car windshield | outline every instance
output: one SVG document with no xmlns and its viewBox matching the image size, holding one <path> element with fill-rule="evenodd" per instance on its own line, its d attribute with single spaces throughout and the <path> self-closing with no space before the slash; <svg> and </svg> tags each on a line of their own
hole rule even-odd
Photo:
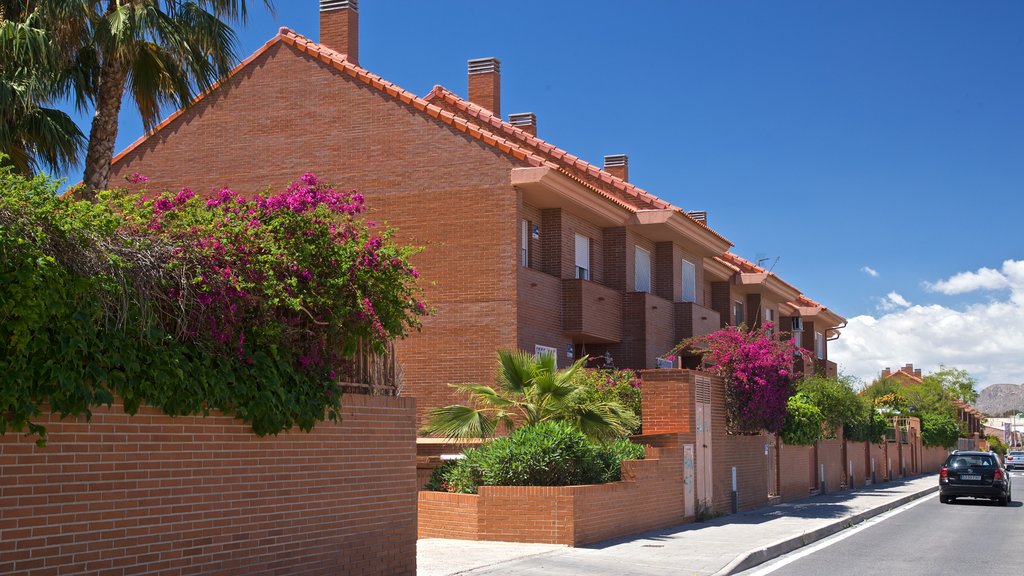
<svg viewBox="0 0 1024 576">
<path fill-rule="evenodd" d="M 978 467 L 994 467 L 995 463 L 992 457 L 985 455 L 957 455 L 951 459 L 949 466 L 955 468 Z"/>
<path fill-rule="evenodd" d="M 1015 457 L 1024 457 L 1024 451 L 1013 451 L 1009 452 L 1009 455 Z"/>
</svg>

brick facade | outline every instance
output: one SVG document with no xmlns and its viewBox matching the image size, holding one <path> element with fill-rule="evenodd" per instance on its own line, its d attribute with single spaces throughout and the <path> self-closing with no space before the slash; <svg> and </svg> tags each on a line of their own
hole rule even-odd
<svg viewBox="0 0 1024 576">
<path fill-rule="evenodd" d="M 40 421 L 49 429 L 49 446 L 40 449 L 27 437 L 9 434 L 0 438 L 0 574 L 189 574 L 246 575 L 290 573 L 317 574 L 415 574 L 416 530 L 415 408 L 412 398 L 348 395 L 342 398 L 344 423 L 320 423 L 309 433 L 290 431 L 271 437 L 258 438 L 245 423 L 222 415 L 171 418 L 145 406 L 135 417 L 124 415 L 120 406 L 94 411 L 91 422 L 48 415 Z"/>
</svg>

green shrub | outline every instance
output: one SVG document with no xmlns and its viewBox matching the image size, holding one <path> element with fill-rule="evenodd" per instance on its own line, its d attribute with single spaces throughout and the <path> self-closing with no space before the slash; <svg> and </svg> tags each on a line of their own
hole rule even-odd
<svg viewBox="0 0 1024 576">
<path fill-rule="evenodd" d="M 786 444 L 795 445 L 809 445 L 821 438 L 824 417 L 819 409 L 805 396 L 799 393 L 789 398 L 787 402 L 787 412 L 781 432 L 782 439 Z"/>
<path fill-rule="evenodd" d="M 466 493 L 476 493 L 478 486 L 558 486 L 603 483 L 618 480 L 620 476 L 620 467 L 622 459 L 643 459 L 643 447 L 623 440 L 602 444 L 593 442 L 571 424 L 557 421 L 548 421 L 534 425 L 521 427 L 508 436 L 492 440 L 480 447 L 464 451 L 464 458 L 447 464 L 435 470 L 427 489 Z"/>
<path fill-rule="evenodd" d="M 922 442 L 925 446 L 950 447 L 956 445 L 960 435 L 960 426 L 954 418 L 945 413 L 925 413 L 921 415 L 921 436 Z"/>
<path fill-rule="evenodd" d="M 844 430 L 845 438 L 852 441 L 864 441 L 877 444 L 882 442 L 886 430 L 891 424 L 890 420 L 865 400 L 865 404 L 852 420 L 846 423 Z"/>
</svg>

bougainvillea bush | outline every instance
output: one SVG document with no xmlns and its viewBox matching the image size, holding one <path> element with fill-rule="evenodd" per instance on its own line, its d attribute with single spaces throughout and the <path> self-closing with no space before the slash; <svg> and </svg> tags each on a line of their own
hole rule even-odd
<svg viewBox="0 0 1024 576">
<path fill-rule="evenodd" d="M 357 346 L 382 351 L 388 342 L 416 328 L 427 307 L 418 298 L 417 273 L 407 261 L 413 250 L 391 242 L 391 232 L 363 220 L 364 198 L 357 192 L 336 190 L 309 173 L 279 193 L 246 197 L 225 188 L 205 199 L 187 189 L 148 196 L 123 190 L 102 192 L 92 201 L 57 196 L 55 183 L 41 177 L 27 181 L 5 170 L 0 177 L 0 432 L 25 429 L 43 436 L 46 430 L 32 422 L 44 404 L 61 415 L 89 414 L 90 407 L 111 403 L 116 393 L 130 414 L 147 402 L 172 415 L 201 414 L 215 408 L 250 422 L 258 434 L 275 433 L 296 425 L 308 430 L 320 419 L 339 419 L 340 382 L 347 378 Z"/>
<path fill-rule="evenodd" d="M 794 393 L 795 375 L 793 371 L 794 358 L 807 352 L 794 346 L 791 342 L 778 339 L 773 335 L 771 323 L 752 329 L 731 326 L 707 335 L 684 340 L 673 350 L 672 354 L 687 353 L 700 355 L 707 370 L 724 378 L 726 386 L 727 427 L 731 433 L 757 433 L 763 430 L 776 434 L 781 430 L 785 419 L 787 399 Z"/>
</svg>

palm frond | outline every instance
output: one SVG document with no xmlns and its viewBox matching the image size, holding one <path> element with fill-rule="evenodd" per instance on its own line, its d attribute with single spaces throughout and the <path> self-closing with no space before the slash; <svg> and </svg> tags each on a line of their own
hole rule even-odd
<svg viewBox="0 0 1024 576">
<path fill-rule="evenodd" d="M 492 436 L 496 427 L 496 420 L 500 420 L 504 417 L 500 411 L 496 419 L 492 419 L 484 411 L 469 407 L 458 405 L 453 405 L 430 410 L 428 423 L 421 429 L 421 433 L 437 435 L 452 439 L 463 438 L 486 438 Z"/>
<path fill-rule="evenodd" d="M 496 381 L 501 389 L 521 394 L 532 384 L 537 372 L 537 364 L 533 356 L 523 351 L 498 350 L 499 364 L 496 377 Z"/>
</svg>

